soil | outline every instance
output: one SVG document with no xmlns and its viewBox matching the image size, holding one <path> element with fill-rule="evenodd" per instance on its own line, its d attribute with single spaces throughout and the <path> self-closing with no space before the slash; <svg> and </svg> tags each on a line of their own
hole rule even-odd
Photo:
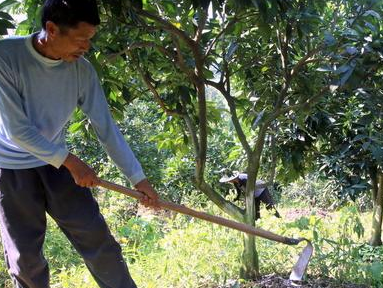
<svg viewBox="0 0 383 288">
<path fill-rule="evenodd" d="M 314 212 L 315 212 L 315 215 L 321 218 L 323 218 L 331 216 L 331 212 L 327 211 L 323 209 L 315 209 L 315 210 L 307 208 L 291 208 L 287 210 L 286 210 L 283 216 L 284 217 L 286 221 L 292 221 L 304 216 L 308 217 L 309 216 Z"/>
</svg>

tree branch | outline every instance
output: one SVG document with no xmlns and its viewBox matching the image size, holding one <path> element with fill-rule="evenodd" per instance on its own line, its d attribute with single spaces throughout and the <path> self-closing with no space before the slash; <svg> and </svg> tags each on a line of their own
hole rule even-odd
<svg viewBox="0 0 383 288">
<path fill-rule="evenodd" d="M 197 82 L 196 81 L 196 77 L 193 70 L 189 69 L 186 65 L 185 59 L 184 59 L 179 41 L 176 37 L 172 36 L 172 39 L 176 48 L 177 55 L 176 60 L 177 63 L 179 67 L 188 77 L 191 81 L 193 83 Z"/>
<path fill-rule="evenodd" d="M 173 24 L 157 15 L 155 15 L 147 11 L 143 10 L 138 10 L 137 13 L 142 16 L 146 17 L 153 20 L 162 26 L 163 29 L 167 31 L 176 38 L 178 39 L 182 39 L 192 52 L 194 56 L 196 62 L 197 70 L 196 75 L 199 76 L 202 71 L 204 60 L 199 50 L 199 48 L 196 42 L 188 36 L 186 32 L 177 28 Z"/>
<path fill-rule="evenodd" d="M 313 105 L 317 103 L 316 102 L 322 98 L 324 93 L 329 91 L 330 90 L 330 86 L 325 86 L 315 95 L 305 101 L 305 102 L 290 106 L 280 109 L 280 113 L 278 115 L 286 113 L 286 112 L 299 110 L 304 108 L 308 108 Z"/>
<path fill-rule="evenodd" d="M 277 35 L 279 47 L 279 53 L 280 53 L 282 69 L 283 69 L 284 73 L 285 82 L 289 81 L 290 73 L 288 73 L 288 45 L 286 35 L 284 38 L 283 36 L 279 30 L 277 28 Z"/>
<path fill-rule="evenodd" d="M 238 137 L 247 155 L 251 155 L 251 149 L 249 144 L 247 141 L 246 137 L 240 124 L 239 121 L 236 110 L 234 99 L 225 89 L 223 83 L 218 83 L 208 80 L 206 80 L 206 84 L 213 87 L 219 91 L 225 98 L 228 104 L 230 110 L 231 116 L 232 121 L 236 131 Z"/>
<path fill-rule="evenodd" d="M 192 120 L 187 112 L 187 105 L 183 97 L 181 97 L 181 103 L 183 107 L 184 112 L 182 115 L 183 118 L 188 128 L 193 145 L 196 158 L 200 154 L 199 147 L 199 141 L 197 135 L 197 131 L 192 121 Z"/>
<path fill-rule="evenodd" d="M 220 31 L 210 44 L 207 49 L 204 55 L 204 58 L 207 58 L 209 55 L 211 51 L 214 47 L 214 46 L 221 36 L 239 20 L 236 18 L 235 18 L 229 22 L 225 28 Z"/>
<path fill-rule="evenodd" d="M 173 60 L 174 60 L 174 54 L 170 51 L 168 50 L 164 47 L 155 43 L 155 42 L 146 41 L 142 41 L 140 42 L 135 42 L 119 52 L 111 54 L 107 56 L 107 60 L 112 61 L 116 59 L 118 57 L 124 54 L 126 54 L 135 49 L 142 48 L 155 48 L 164 55 L 168 57 Z"/>
<path fill-rule="evenodd" d="M 203 30 L 205 27 L 207 19 L 207 14 L 205 10 L 201 8 L 199 12 L 200 17 L 198 23 L 198 27 L 194 38 L 194 42 L 198 44 L 200 42 L 203 32 Z"/>
<path fill-rule="evenodd" d="M 320 59 L 313 59 L 312 57 L 324 48 L 321 46 L 317 47 L 317 48 L 310 51 L 295 64 L 290 73 L 290 77 L 294 77 L 299 71 L 301 68 L 309 63 L 313 62 L 320 61 Z"/>
<path fill-rule="evenodd" d="M 205 194 L 207 195 L 210 200 L 214 203 L 223 211 L 238 221 L 243 222 L 244 222 L 244 210 L 223 198 L 220 194 L 214 191 L 212 187 L 203 180 L 197 187 Z"/>
<path fill-rule="evenodd" d="M 192 39 L 183 31 L 174 26 L 171 22 L 167 21 L 159 16 L 144 10 L 137 10 L 137 14 L 138 14 L 145 17 L 155 21 L 163 27 L 163 29 L 171 33 L 172 34 L 177 36 L 183 40 L 188 46 L 193 47 L 195 44 L 194 40 Z"/>
<path fill-rule="evenodd" d="M 143 70 L 137 62 L 136 66 L 141 76 L 149 90 L 151 91 L 156 101 L 164 111 L 167 115 L 178 116 L 182 116 L 180 112 L 181 111 L 173 110 L 168 108 L 165 103 L 160 96 L 158 92 L 152 83 L 152 79 L 148 71 L 143 71 Z"/>
<path fill-rule="evenodd" d="M 204 58 L 207 58 L 214 47 L 214 46 L 224 33 L 234 25 L 238 22 L 247 17 L 258 14 L 258 12 L 254 13 L 253 12 L 251 13 L 246 13 L 242 15 L 236 16 L 229 22 L 227 24 L 216 36 L 213 40 L 209 45 L 204 55 Z"/>
<path fill-rule="evenodd" d="M 196 175 L 196 179 L 197 183 L 201 183 L 204 179 L 204 175 L 205 167 L 207 152 L 207 118 L 205 90 L 204 81 L 196 85 L 198 101 L 198 107 L 199 141 L 199 152 L 197 160 Z"/>
</svg>

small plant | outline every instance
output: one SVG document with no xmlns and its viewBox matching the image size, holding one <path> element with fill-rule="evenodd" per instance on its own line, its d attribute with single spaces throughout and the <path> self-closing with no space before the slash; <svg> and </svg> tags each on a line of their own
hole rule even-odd
<svg viewBox="0 0 383 288">
<path fill-rule="evenodd" d="M 314 273 L 318 275 L 326 275 L 340 280 L 346 279 L 358 283 L 365 283 L 366 279 L 369 279 L 365 273 L 361 273 L 366 264 L 360 256 L 359 252 L 360 248 L 356 241 L 361 240 L 364 234 L 364 229 L 360 219 L 360 216 L 355 206 L 350 206 L 340 210 L 337 216 L 336 225 L 325 227 L 322 219 L 314 219 L 312 225 L 312 235 L 316 256 L 313 258 L 312 267 L 314 267 Z"/>
</svg>

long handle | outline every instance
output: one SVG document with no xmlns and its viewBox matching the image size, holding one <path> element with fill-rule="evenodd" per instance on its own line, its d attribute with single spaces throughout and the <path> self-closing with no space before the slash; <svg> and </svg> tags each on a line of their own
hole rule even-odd
<svg viewBox="0 0 383 288">
<path fill-rule="evenodd" d="M 281 236 L 271 232 L 242 223 L 234 221 L 202 212 L 197 211 L 181 205 L 170 202 L 165 201 L 160 199 L 159 204 L 160 207 L 194 217 L 227 227 L 241 231 L 246 233 L 264 238 L 274 241 L 289 245 L 295 245 L 304 240 L 306 240 L 302 238 L 298 239 Z M 122 193 L 136 199 L 141 199 L 144 194 L 138 191 L 129 189 L 120 185 L 105 180 L 101 180 L 101 184 L 99 186 L 103 187 L 107 189 Z"/>
</svg>

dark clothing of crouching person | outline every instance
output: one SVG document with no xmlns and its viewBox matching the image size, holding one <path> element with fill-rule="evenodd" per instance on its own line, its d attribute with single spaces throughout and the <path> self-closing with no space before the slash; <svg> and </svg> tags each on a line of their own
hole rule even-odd
<svg viewBox="0 0 383 288">
<path fill-rule="evenodd" d="M 260 204 L 263 203 L 265 204 L 267 210 L 275 210 L 274 215 L 279 218 L 282 218 L 277 210 L 276 210 L 274 201 L 267 187 L 265 182 L 261 180 L 257 180 L 256 182 L 254 194 L 254 201 L 256 212 L 256 220 L 261 218 L 260 211 Z M 241 195 L 245 195 L 246 189 L 247 179 L 248 177 L 246 173 L 237 173 L 230 177 L 222 177 L 220 181 L 222 183 L 227 182 L 231 183 L 235 186 L 237 194 L 234 200 L 236 201 L 240 199 Z"/>
</svg>

